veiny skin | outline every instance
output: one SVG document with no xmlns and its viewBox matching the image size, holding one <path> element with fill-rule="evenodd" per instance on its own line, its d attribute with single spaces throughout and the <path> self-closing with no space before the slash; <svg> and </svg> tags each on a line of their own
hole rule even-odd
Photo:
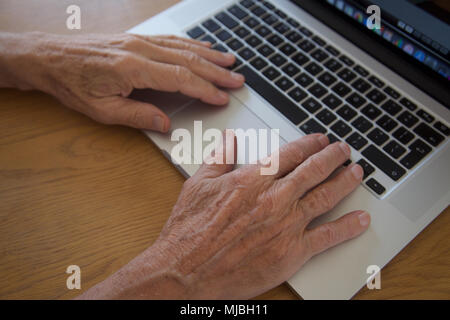
<svg viewBox="0 0 450 320">
<path fill-rule="evenodd" d="M 330 145 L 327 136 L 317 134 L 303 137 L 280 148 L 280 170 L 276 176 L 260 176 L 260 165 L 251 165 L 235 170 L 232 164 L 203 164 L 197 173 L 186 181 L 171 215 L 159 237 L 154 244 L 113 275 L 82 294 L 78 299 L 247 299 L 262 293 L 284 282 L 314 255 L 359 235 L 367 229 L 370 223 L 370 215 L 362 211 L 351 212 L 335 221 L 310 229 L 308 225 L 315 218 L 329 211 L 360 184 L 363 174 L 361 166 L 340 167 L 350 157 L 350 149 L 344 142 Z M 221 105 L 228 103 L 228 94 L 216 87 L 238 88 L 243 85 L 244 78 L 223 68 L 234 63 L 234 56 L 208 49 L 211 44 L 173 37 L 145 37 L 129 35 L 95 35 L 68 37 L 36 33 L 16 34 L 0 33 L 0 87 L 14 87 L 26 90 L 37 89 L 53 95 L 66 105 L 106 124 L 122 124 L 137 128 L 166 132 L 170 126 L 170 119 L 156 106 L 127 99 L 133 88 L 151 88 L 162 91 L 181 92 L 211 104 Z M 225 161 L 224 157 L 237 149 L 234 134 L 228 134 L 223 144 L 215 150 L 214 157 Z M 340 168 L 339 172 L 330 179 L 330 174 Z"/>
</svg>

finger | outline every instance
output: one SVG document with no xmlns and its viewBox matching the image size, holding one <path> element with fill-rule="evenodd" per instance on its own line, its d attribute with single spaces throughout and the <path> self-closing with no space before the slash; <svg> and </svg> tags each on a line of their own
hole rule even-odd
<svg viewBox="0 0 450 320">
<path fill-rule="evenodd" d="M 302 199 L 298 199 L 297 208 L 302 213 L 298 216 L 302 216 L 307 222 L 309 222 L 316 217 L 332 209 L 346 196 L 350 193 L 361 183 L 363 175 L 363 171 L 361 167 L 355 164 L 344 169 L 335 177 L 312 190 L 308 193 Z"/>
<path fill-rule="evenodd" d="M 185 50 L 190 51 L 215 64 L 225 67 L 232 66 L 235 62 L 235 56 L 230 53 L 224 53 L 217 50 L 213 50 L 208 47 L 201 45 L 196 44 L 198 43 L 192 43 L 180 40 L 175 40 L 163 38 L 148 38 L 147 41 L 153 44 L 167 48 Z"/>
<path fill-rule="evenodd" d="M 328 146 L 321 151 L 313 155 L 301 164 L 293 171 L 281 180 L 284 183 L 293 190 L 293 198 L 299 198 L 305 194 L 309 190 L 325 180 L 331 173 L 348 159 L 350 155 L 350 149 L 346 143 L 338 142 Z"/>
<path fill-rule="evenodd" d="M 222 68 L 203 58 L 199 55 L 189 50 L 182 50 L 167 48 L 150 44 L 150 45 L 143 42 L 143 48 L 137 51 L 146 57 L 154 61 L 175 65 L 180 65 L 185 67 L 204 79 L 223 87 L 234 88 L 242 87 L 246 79 L 240 74 L 232 72 L 226 69 Z"/>
<path fill-rule="evenodd" d="M 214 178 L 222 175 L 233 170 L 236 161 L 237 149 L 237 144 L 235 135 L 232 130 L 225 130 L 217 146 L 211 154 L 210 156 L 206 158 L 197 173 L 203 178 Z"/>
<path fill-rule="evenodd" d="M 324 224 L 305 232 L 304 237 L 310 251 L 311 256 L 316 255 L 330 248 L 350 239 L 354 238 L 364 232 L 368 227 L 370 223 L 370 216 L 367 212 L 361 211 L 356 211 L 347 214 L 335 221 Z"/>
<path fill-rule="evenodd" d="M 229 95 L 225 92 L 220 90 L 208 81 L 203 79 L 195 74 L 187 68 L 182 66 L 166 64 L 140 59 L 134 61 L 133 67 L 127 67 L 126 65 L 122 67 L 122 73 L 130 80 L 133 87 L 139 89 L 150 88 L 161 91 L 172 92 L 180 92 L 193 98 L 197 98 L 206 103 L 218 105 L 224 105 L 228 103 L 229 99 Z"/>
<path fill-rule="evenodd" d="M 157 36 L 149 37 L 150 38 L 163 39 L 180 41 L 193 44 L 200 45 L 206 47 L 210 47 L 211 45 L 212 44 L 208 41 L 202 41 L 188 38 L 176 36 L 174 35 L 161 35 Z"/>
<path fill-rule="evenodd" d="M 170 118 L 155 106 L 151 104 L 137 101 L 121 97 L 111 97 L 103 99 L 99 102 L 102 114 L 98 116 L 100 122 L 111 124 L 118 124 L 136 128 L 163 132 L 167 132 L 170 127 Z"/>
<path fill-rule="evenodd" d="M 329 144 L 329 140 L 325 135 L 319 134 L 312 134 L 300 138 L 285 145 L 280 148 L 279 153 L 279 169 L 278 173 L 277 178 L 282 177 L 293 170 L 304 161 L 312 155 L 318 152 L 324 148 Z"/>
</svg>

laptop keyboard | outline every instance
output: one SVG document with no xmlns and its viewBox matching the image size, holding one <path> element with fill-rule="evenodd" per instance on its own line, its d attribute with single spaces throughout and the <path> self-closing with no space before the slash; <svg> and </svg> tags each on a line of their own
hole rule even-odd
<svg viewBox="0 0 450 320">
<path fill-rule="evenodd" d="M 304 26 L 267 1 L 242 0 L 186 31 L 191 38 L 211 42 L 214 49 L 224 52 L 230 51 L 236 54 L 236 63 L 230 68 L 246 77 L 246 84 L 266 100 L 290 121 L 306 134 L 317 133 L 327 134 L 331 142 L 345 141 L 360 155 L 356 161 L 364 170 L 364 181 L 369 190 L 379 197 L 385 194 L 399 183 L 437 147 L 441 145 L 450 133 L 448 127 L 387 84 Z M 374 178 L 384 181 L 384 185 Z"/>
</svg>

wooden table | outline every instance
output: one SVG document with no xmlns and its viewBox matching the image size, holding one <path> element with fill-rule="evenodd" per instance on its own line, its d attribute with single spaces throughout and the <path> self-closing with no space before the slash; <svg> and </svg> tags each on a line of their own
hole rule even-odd
<svg viewBox="0 0 450 320">
<path fill-rule="evenodd" d="M 102 125 L 65 108 L 53 98 L 39 92 L 24 92 L 0 88 L 0 299 L 66 299 L 75 297 L 80 291 L 66 289 L 66 269 L 70 264 L 80 265 L 82 272 L 82 291 L 106 278 L 151 244 L 157 237 L 176 200 L 184 179 L 149 140 L 139 131 L 123 127 Z M 67 34 L 98 32 L 108 33 L 121 32 L 176 3 L 178 0 L 22 0 L 1 0 L 0 5 L 0 30 L 13 32 L 40 31 Z M 443 213 L 382 270 L 382 290 L 372 291 L 364 288 L 356 295 L 357 299 L 420 298 L 450 298 L 450 207 Z M 68 15 L 64 12 L 70 3 L 81 6 L 82 28 L 79 32 L 68 30 L 64 24 Z M 284 284 L 259 297 L 265 299 L 296 299 L 296 295 Z"/>
</svg>

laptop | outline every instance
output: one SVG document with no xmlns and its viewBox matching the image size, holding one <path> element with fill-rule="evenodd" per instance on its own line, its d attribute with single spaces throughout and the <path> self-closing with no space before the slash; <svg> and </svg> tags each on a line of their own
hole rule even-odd
<svg viewBox="0 0 450 320">
<path fill-rule="evenodd" d="M 246 76 L 246 86 L 231 92 L 230 103 L 225 107 L 208 106 L 199 101 L 172 95 L 152 95 L 151 99 L 172 118 L 172 129 L 168 134 L 145 132 L 171 161 L 171 151 L 178 141 L 171 141 L 171 132 L 179 127 L 193 131 L 195 121 L 202 121 L 203 128 L 234 129 L 279 129 L 280 145 L 307 134 L 320 132 L 329 136 L 331 142 L 344 140 L 352 147 L 351 160 L 364 168 L 364 182 L 348 197 L 334 209 L 312 222 L 318 224 L 333 220 L 350 211 L 361 209 L 371 212 L 372 222 L 369 230 L 359 237 L 312 258 L 287 282 L 303 299 L 349 299 L 364 286 L 371 275 L 369 266 L 383 267 L 422 230 L 450 204 L 450 156 L 449 133 L 450 114 L 449 13 L 432 1 L 409 0 L 390 1 L 386 0 L 286 0 L 268 1 L 246 0 L 185 0 L 128 31 L 137 34 L 173 34 L 213 42 L 213 49 L 234 53 L 237 57 L 236 64 L 230 68 Z M 381 25 L 371 31 L 367 26 L 369 4 L 380 6 Z M 192 176 L 200 165 L 174 163 L 186 177 Z"/>
</svg>

